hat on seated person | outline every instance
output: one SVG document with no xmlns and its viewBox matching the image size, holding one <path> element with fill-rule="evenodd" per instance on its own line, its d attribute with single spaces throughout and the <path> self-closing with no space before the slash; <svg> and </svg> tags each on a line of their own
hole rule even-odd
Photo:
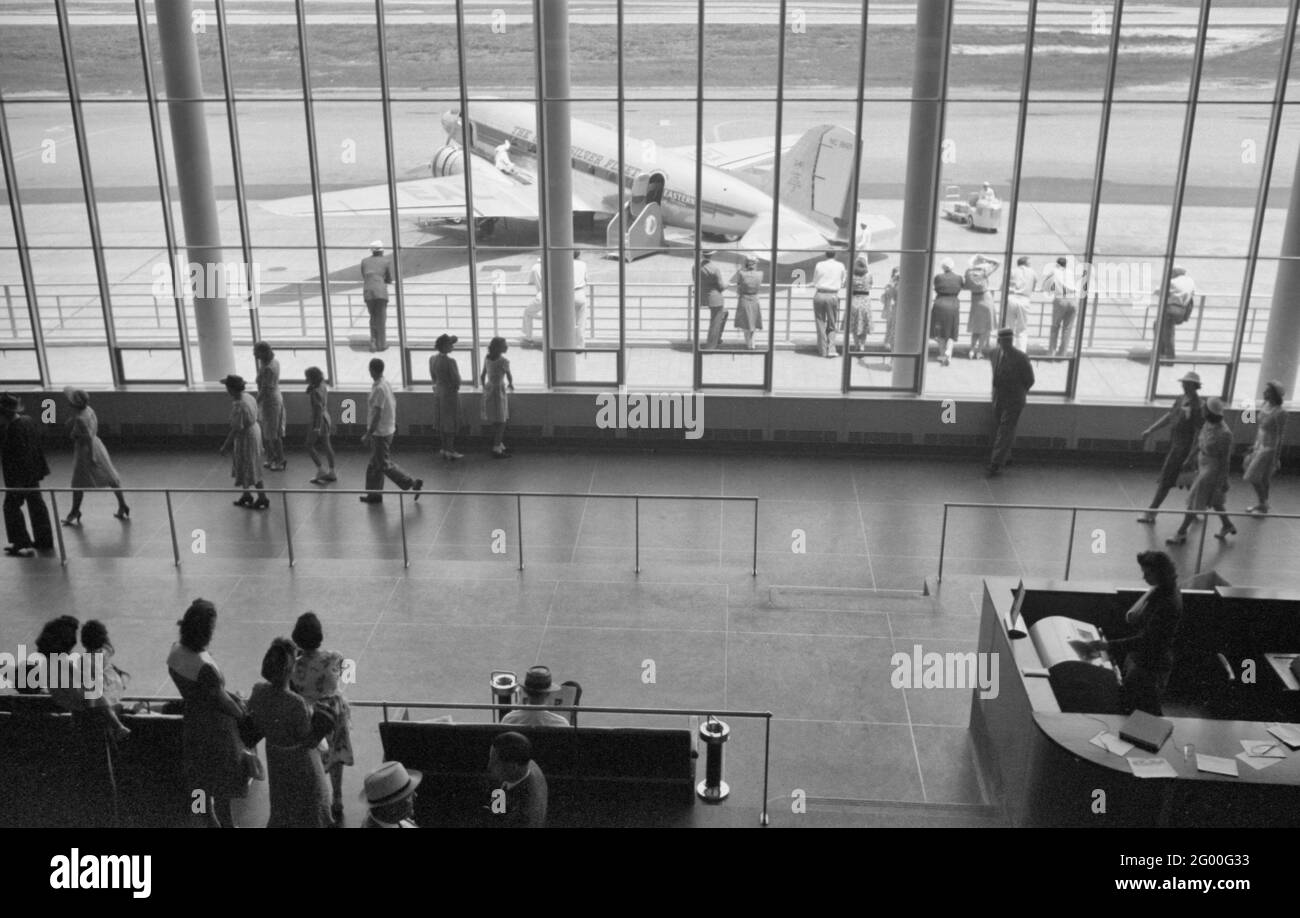
<svg viewBox="0 0 1300 918">
<path fill-rule="evenodd" d="M 1015 334 L 1013 330 L 1009 328 L 1000 328 L 997 333 L 997 337 L 999 341 L 1009 341 L 1014 340 L 1014 336 Z"/>
<path fill-rule="evenodd" d="M 414 793 L 422 779 L 422 772 L 415 770 L 407 770 L 401 762 L 390 761 L 384 763 L 365 777 L 363 790 L 360 796 L 370 807 L 383 807 L 402 801 Z"/>
<path fill-rule="evenodd" d="M 1222 401 L 1219 397 L 1211 397 L 1206 400 L 1204 411 L 1208 414 L 1211 414 L 1220 417 L 1224 417 L 1224 405 Z"/>
<path fill-rule="evenodd" d="M 552 675 L 548 667 L 539 665 L 530 667 L 526 673 L 523 684 L 523 689 L 526 694 L 538 695 L 550 693 L 554 690 Z"/>
<path fill-rule="evenodd" d="M 1179 380 L 1180 383 L 1192 383 L 1199 388 L 1202 384 L 1201 377 L 1194 371 L 1190 371 L 1183 375 Z"/>
</svg>

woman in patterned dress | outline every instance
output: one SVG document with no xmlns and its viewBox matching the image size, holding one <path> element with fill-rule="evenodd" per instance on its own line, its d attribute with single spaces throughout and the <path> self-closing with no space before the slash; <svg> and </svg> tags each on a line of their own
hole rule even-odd
<svg viewBox="0 0 1300 918">
<path fill-rule="evenodd" d="M 287 466 L 283 442 L 286 426 L 283 395 L 279 388 L 280 366 L 269 344 L 263 340 L 255 344 L 254 351 L 257 369 L 256 381 L 257 387 L 256 399 L 267 458 L 264 467 L 272 471 L 283 471 Z"/>
<path fill-rule="evenodd" d="M 433 382 L 435 398 L 435 426 L 439 432 L 441 440 L 440 456 L 447 460 L 458 460 L 464 456 L 455 450 L 455 438 L 460 426 L 459 397 L 461 378 L 456 360 L 450 356 L 458 340 L 457 336 L 444 334 L 437 338 L 435 344 L 436 354 L 430 358 L 429 365 L 430 375 Z"/>
<path fill-rule="evenodd" d="M 971 258 L 963 280 L 963 285 L 970 293 L 971 302 L 968 329 L 971 339 L 969 359 L 978 359 L 988 351 L 990 344 L 990 336 L 993 326 L 992 298 L 989 292 L 990 276 L 998 270 L 999 263 L 982 255 L 976 255 Z"/>
<path fill-rule="evenodd" d="M 1247 459 L 1244 478 L 1254 488 L 1259 502 L 1246 511 L 1254 515 L 1263 515 L 1269 512 L 1268 501 L 1272 476 L 1280 465 L 1279 452 L 1285 435 L 1286 413 L 1283 407 L 1284 394 L 1280 383 L 1271 380 L 1264 388 L 1264 406 L 1258 411 L 1256 440 Z"/>
<path fill-rule="evenodd" d="M 333 795 L 331 813 L 334 822 L 338 822 L 343 816 L 342 791 L 342 773 L 344 765 L 354 765 L 354 759 L 350 736 L 350 709 L 341 693 L 344 659 L 340 653 L 322 650 L 323 632 L 319 618 L 312 612 L 306 612 L 298 618 L 291 638 L 300 650 L 290 682 L 291 688 L 313 707 L 323 702 L 337 711 L 333 731 L 326 737 L 329 746 L 321 752 L 323 770 L 329 775 Z"/>
<path fill-rule="evenodd" d="M 506 340 L 501 337 L 494 337 L 490 342 L 480 378 L 480 382 L 483 388 L 482 419 L 492 425 L 493 439 L 491 454 L 494 459 L 508 458 L 509 454 L 503 442 L 504 429 L 508 420 L 508 392 L 513 391 L 513 380 L 509 363 L 503 354 L 509 349 Z"/>
<path fill-rule="evenodd" d="M 945 257 L 941 262 L 941 272 L 934 277 L 933 284 L 935 294 L 931 310 L 930 337 L 937 340 L 939 345 L 939 364 L 947 367 L 952 356 L 953 344 L 958 334 L 959 322 L 959 303 L 958 296 L 963 288 L 963 278 L 955 273 L 953 260 Z"/>
<path fill-rule="evenodd" d="M 736 286 L 738 296 L 735 323 L 735 327 L 743 331 L 746 348 L 752 350 L 754 346 L 753 340 L 755 331 L 763 328 L 759 295 L 763 281 L 763 274 L 758 268 L 757 256 L 749 255 L 745 257 L 743 267 L 734 274 L 729 283 Z"/>
<path fill-rule="evenodd" d="M 98 424 L 96 413 L 88 405 L 89 397 L 84 390 L 68 387 L 63 391 L 73 413 L 67 427 L 74 446 L 72 487 L 78 489 L 73 493 L 71 510 L 62 523 L 65 527 L 80 524 L 83 488 L 113 488 L 119 510 L 113 515 L 120 520 L 128 520 L 130 511 L 120 487 L 120 479 L 104 444 L 97 434 Z"/>
<path fill-rule="evenodd" d="M 1225 540 L 1228 535 L 1234 535 L 1237 531 L 1226 511 L 1225 501 L 1228 488 L 1229 465 L 1232 446 L 1232 433 L 1224 421 L 1224 407 L 1220 398 L 1213 397 L 1206 400 L 1204 407 L 1204 423 L 1198 435 L 1197 448 L 1184 466 L 1184 472 L 1195 471 L 1195 477 L 1191 483 L 1187 506 L 1189 511 L 1212 509 L 1218 512 L 1222 528 L 1215 535 L 1218 540 Z M 1197 513 L 1187 513 L 1175 536 L 1165 541 L 1169 545 L 1185 544 L 1188 529 L 1197 518 Z"/>
<path fill-rule="evenodd" d="M 870 298 L 872 279 L 869 272 L 867 258 L 860 256 L 855 260 L 851 284 L 851 329 L 854 349 L 859 351 L 865 349 L 867 337 L 871 334 L 871 319 Z"/>
<path fill-rule="evenodd" d="M 265 493 L 260 468 L 260 460 L 262 452 L 262 438 L 256 403 L 245 391 L 247 385 L 241 376 L 230 375 L 221 380 L 233 402 L 231 417 L 231 429 L 220 451 L 222 455 L 232 454 L 232 475 L 236 486 L 244 489 L 241 497 L 233 503 L 236 506 L 261 510 L 270 505 Z M 255 487 L 259 496 L 255 502 L 250 492 L 249 487 Z"/>
</svg>

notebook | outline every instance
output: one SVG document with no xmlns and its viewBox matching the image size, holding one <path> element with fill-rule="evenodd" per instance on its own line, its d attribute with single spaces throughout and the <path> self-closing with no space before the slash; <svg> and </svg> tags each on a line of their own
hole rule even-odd
<svg viewBox="0 0 1300 918">
<path fill-rule="evenodd" d="M 1157 752 L 1173 732 L 1173 723 L 1140 710 L 1134 710 L 1120 730 L 1119 737 L 1149 752 Z"/>
</svg>

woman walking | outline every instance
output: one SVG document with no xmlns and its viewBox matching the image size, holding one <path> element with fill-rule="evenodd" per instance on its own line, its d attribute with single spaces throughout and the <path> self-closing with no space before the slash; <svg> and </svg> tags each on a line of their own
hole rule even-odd
<svg viewBox="0 0 1300 918">
<path fill-rule="evenodd" d="M 458 336 L 443 334 L 436 339 L 435 347 L 438 352 L 429 360 L 429 371 L 433 382 L 435 398 L 435 426 L 439 431 L 442 445 L 438 455 L 447 460 L 460 460 L 464 455 L 455 451 L 455 438 L 460 425 L 459 402 L 459 391 L 461 380 L 457 362 L 450 355 L 458 340 Z"/>
<path fill-rule="evenodd" d="M 311 424 L 306 443 L 308 454 L 316 468 L 316 473 L 309 483 L 323 485 L 337 480 L 335 469 L 335 454 L 331 443 L 332 420 L 328 410 L 328 391 L 322 371 L 313 365 L 305 371 L 311 416 Z"/>
<path fill-rule="evenodd" d="M 504 354 L 508 347 L 506 340 L 501 337 L 494 337 L 490 342 L 480 379 L 483 388 L 482 419 L 492 425 L 493 439 L 491 454 L 494 459 L 508 458 L 509 454 L 503 442 L 504 429 L 508 420 L 508 392 L 513 391 L 513 380 L 509 363 Z"/>
<path fill-rule="evenodd" d="M 735 327 L 743 331 L 746 349 L 753 349 L 754 331 L 762 329 L 761 307 L 758 296 L 763 282 L 763 274 L 758 268 L 758 260 L 754 255 L 745 256 L 744 266 L 732 276 L 730 283 L 736 286 L 738 293 Z"/>
<path fill-rule="evenodd" d="M 1286 413 L 1283 408 L 1284 392 L 1279 382 L 1271 381 L 1266 384 L 1264 394 L 1265 405 L 1258 411 L 1256 440 L 1246 462 L 1245 479 L 1253 488 L 1257 496 L 1257 504 L 1246 510 L 1253 515 L 1260 516 L 1269 513 L 1269 496 L 1272 477 L 1280 465 L 1279 453 L 1285 435 Z"/>
<path fill-rule="evenodd" d="M 83 390 L 70 387 L 63 391 L 73 413 L 67 427 L 74 446 L 72 485 L 74 489 L 70 514 L 61 522 L 65 526 L 80 525 L 84 488 L 112 488 L 119 507 L 114 516 L 120 520 L 129 520 L 130 511 L 120 487 L 120 479 L 104 444 L 98 436 L 98 424 L 96 412 L 90 407 L 88 394 Z"/>
<path fill-rule="evenodd" d="M 231 800 L 246 796 L 248 779 L 243 761 L 244 749 L 238 727 L 246 712 L 242 699 L 226 690 L 223 676 L 207 649 L 214 634 L 217 612 L 211 601 L 196 598 L 179 622 L 180 639 L 171 649 L 167 659 L 168 673 L 184 700 L 182 747 L 182 766 L 190 798 L 191 812 L 204 816 L 216 827 L 234 827 Z"/>
<path fill-rule="evenodd" d="M 851 285 L 851 310 L 850 317 L 853 348 L 860 351 L 865 348 L 867 336 L 871 333 L 870 295 L 872 286 L 872 280 L 868 267 L 868 260 L 860 255 L 855 261 Z M 864 359 L 859 357 L 860 362 Z"/>
<path fill-rule="evenodd" d="M 264 467 L 272 471 L 283 471 L 287 466 L 283 443 L 286 426 L 283 396 L 279 388 L 280 366 L 269 344 L 263 340 L 255 344 L 254 351 L 257 369 L 256 381 L 257 387 L 257 404 L 267 458 Z"/>
<path fill-rule="evenodd" d="M 246 393 L 246 384 L 242 377 L 232 374 L 221 380 L 233 402 L 230 423 L 231 429 L 220 450 L 221 455 L 232 454 L 232 475 L 236 486 L 243 489 L 243 495 L 233 503 L 236 506 L 260 510 L 269 506 L 260 470 L 260 459 L 262 452 L 262 437 L 256 404 L 251 396 Z M 256 488 L 259 497 L 254 500 L 249 488 Z"/>
<path fill-rule="evenodd" d="M 1224 421 L 1224 405 L 1218 397 L 1210 397 L 1204 404 L 1204 423 L 1198 436 L 1197 449 L 1184 467 L 1184 472 L 1195 471 L 1195 477 L 1191 483 L 1188 504 L 1188 511 L 1212 509 L 1218 512 L 1221 522 L 1221 530 L 1214 536 L 1221 541 L 1238 532 L 1226 512 L 1225 500 L 1228 487 L 1229 463 L 1232 445 L 1232 433 Z M 1187 532 L 1197 517 L 1196 512 L 1188 512 L 1174 537 L 1166 540 L 1167 545 L 1181 545 L 1185 543 Z"/>
<path fill-rule="evenodd" d="M 939 362 L 942 366 L 948 366 L 952 355 L 953 345 L 958 333 L 959 323 L 959 303 L 958 296 L 963 288 L 963 279 L 953 271 L 954 264 L 951 258 L 946 258 L 941 261 L 941 272 L 932 279 L 935 296 L 932 307 L 930 337 L 938 341 L 940 353 Z"/>
</svg>

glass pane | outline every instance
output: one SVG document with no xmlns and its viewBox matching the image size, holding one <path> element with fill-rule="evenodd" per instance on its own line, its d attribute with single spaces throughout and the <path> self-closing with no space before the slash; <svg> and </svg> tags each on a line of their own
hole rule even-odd
<svg viewBox="0 0 1300 918">
<path fill-rule="evenodd" d="M 1231 395 L 1234 404 L 1241 408 L 1253 404 L 1262 397 L 1262 387 L 1267 380 L 1260 379 L 1260 362 L 1267 334 L 1269 314 L 1272 303 L 1279 263 L 1277 259 L 1259 259 L 1256 264 L 1252 287 L 1248 304 L 1240 360 L 1238 367 L 1235 391 Z M 1293 393 L 1287 393 L 1288 402 L 1293 397 Z"/>
<path fill-rule="evenodd" d="M 477 245 L 482 248 L 500 247 L 513 248 L 539 245 L 537 197 L 541 190 L 538 156 L 537 105 L 528 101 L 472 102 L 469 107 L 470 132 L 472 153 L 477 159 L 485 161 L 506 174 L 497 182 L 481 181 L 474 186 L 475 212 L 479 219 Z M 585 145 L 580 131 L 572 137 L 574 145 Z M 496 173 L 484 170 L 497 179 Z"/>
<path fill-rule="evenodd" d="M 1187 369 L 1194 369 L 1205 378 L 1206 366 L 1197 361 L 1207 359 L 1225 359 L 1231 356 L 1236 327 L 1241 306 L 1241 295 L 1245 266 L 1244 258 L 1197 259 L 1180 255 L 1174 264 L 1186 272 L 1183 279 L 1192 278 L 1195 292 L 1192 310 L 1184 322 L 1175 325 L 1172 332 L 1167 332 L 1179 362 L 1172 366 L 1161 365 L 1158 388 L 1178 392 L 1176 381 Z M 1221 387 L 1212 389 L 1207 380 L 1204 389 L 1207 394 L 1222 395 Z"/>
<path fill-rule="evenodd" d="M 1202 105 L 1197 106 L 1177 248 L 1180 256 L 1205 255 L 1239 256 L 1247 253 L 1262 169 L 1261 161 L 1266 144 L 1270 107 L 1266 105 Z"/>
<path fill-rule="evenodd" d="M 1115 253 L 1141 255 L 1163 255 L 1167 249 L 1175 181 L 1177 177 L 1181 133 L 1186 105 L 1153 104 L 1116 104 L 1112 110 L 1100 207 L 1097 222 L 1096 252 L 1108 258 Z"/>
<path fill-rule="evenodd" d="M 16 238 L 14 222 L 14 209 L 10 198 L 8 183 L 3 169 L 0 169 L 0 247 L 11 247 L 16 246 Z"/>
<path fill-rule="evenodd" d="M 362 248 L 375 239 L 386 240 L 391 236 L 390 209 L 387 164 L 381 105 L 371 102 L 319 102 L 314 105 L 317 147 L 326 239 L 329 245 Z M 332 194 L 325 198 L 327 188 Z"/>
<path fill-rule="evenodd" d="M 68 89 L 56 14 L 52 4 L 38 4 L 23 10 L 21 17 L 5 11 L 0 29 L 0 90 L 6 98 L 32 95 L 68 97 Z"/>
<path fill-rule="evenodd" d="M 1155 345 L 1155 329 L 1160 299 L 1155 294 L 1162 282 L 1165 260 L 1138 253 L 1112 253 L 1098 256 L 1091 274 L 1089 312 L 1077 334 L 1081 335 L 1085 360 L 1081 363 L 1077 396 L 1080 400 L 1103 401 L 1144 400 L 1148 368 Z"/>
<path fill-rule="evenodd" d="M 455 0 L 428 0 L 416 6 L 405 0 L 384 0 L 384 24 L 390 93 L 393 98 L 458 97 L 459 78 L 457 44 L 453 39 L 455 32 Z"/>
<path fill-rule="evenodd" d="M 155 347 L 151 346 L 122 348 L 119 353 L 121 379 L 123 383 L 171 382 L 185 383 L 184 365 L 178 343 L 175 347 Z"/>
<path fill-rule="evenodd" d="M 378 54 L 378 35 L 374 7 L 373 3 L 350 10 L 305 3 L 309 76 L 313 97 L 320 98 L 356 97 L 360 96 L 379 97 L 381 88 Z"/>
<path fill-rule="evenodd" d="M 316 247 L 300 248 L 280 248 L 258 247 L 253 250 L 254 265 L 257 269 L 258 316 L 261 336 L 278 351 L 291 345 L 315 351 L 303 360 L 324 360 L 325 327 L 318 255 Z M 246 360 L 251 370 L 253 364 L 250 340 L 236 342 L 240 361 Z M 289 373 L 283 354 L 280 358 L 283 378 L 288 378 Z M 343 308 L 343 304 L 335 302 L 335 309 Z M 300 370 L 312 364 L 304 362 Z M 295 379 L 302 375 L 295 370 Z"/>
<path fill-rule="evenodd" d="M 465 63 L 466 89 L 471 98 L 507 97 L 512 98 L 537 98 L 534 50 L 536 33 L 531 4 L 514 4 L 505 6 L 493 0 L 464 0 L 464 41 L 462 51 Z"/>
<path fill-rule="evenodd" d="M 61 386 L 75 383 L 111 386 L 112 379 L 95 265 L 91 252 L 85 249 L 32 250 L 30 254 L 50 376 L 50 385 Z"/>
<path fill-rule="evenodd" d="M 133 97 L 143 99 L 146 95 L 137 22 L 132 4 L 122 5 L 121 16 L 104 17 L 103 4 L 90 0 L 67 0 L 67 5 L 78 89 L 82 99 L 101 97 Z"/>
<path fill-rule="evenodd" d="M 1115 96 L 1116 100 L 1155 99 L 1186 102 L 1188 95 L 1197 34 L 1200 0 L 1129 0 L 1124 6 L 1115 80 Z"/>
<path fill-rule="evenodd" d="M 301 101 L 281 102 L 257 102 L 239 101 L 236 106 L 251 245 L 260 246 L 315 246 L 316 238 L 311 191 L 304 109 Z M 326 198 L 326 207 L 333 200 Z"/>
<path fill-rule="evenodd" d="M 624 60 L 625 94 L 630 97 L 651 98 L 682 98 L 693 99 L 697 97 L 698 57 L 697 9 L 693 3 L 675 5 L 668 14 L 663 4 L 652 0 L 624 0 L 624 43 L 622 49 Z M 750 62 L 746 59 L 744 66 L 748 69 Z"/>
<path fill-rule="evenodd" d="M 865 97 L 873 99 L 888 99 L 901 100 L 910 98 L 915 62 L 917 1 L 905 0 L 885 7 L 869 7 L 866 61 Z"/>
<path fill-rule="evenodd" d="M 813 8 L 789 7 L 786 28 L 784 70 L 784 90 L 786 98 L 835 99 L 851 98 L 857 94 L 858 76 L 861 71 L 862 4 L 856 0 L 833 0 Z M 753 52 L 746 47 L 736 62 L 736 69 L 743 71 L 750 69 L 741 61 Z M 706 43 L 706 60 L 713 55 Z M 739 52 L 743 49 L 738 42 L 735 49 Z"/>
<path fill-rule="evenodd" d="M 1283 44 L 1282 37 L 1287 17 L 1287 4 L 1278 0 L 1254 0 L 1247 4 L 1212 2 L 1199 97 L 1201 101 L 1253 100 L 1266 101 L 1271 99 L 1276 82 Z"/>
<path fill-rule="evenodd" d="M 88 149 L 91 159 L 101 237 L 105 246 L 166 246 L 166 239 L 152 131 L 147 103 L 131 102 L 127 103 L 94 103 L 83 106 Z"/>
<path fill-rule="evenodd" d="M 103 254 L 109 285 L 113 325 L 119 344 L 178 348 L 180 341 L 173 285 L 168 283 L 166 248 L 151 251 L 130 249 L 105 249 Z M 183 370 L 163 375 L 183 379 Z M 179 350 L 175 355 L 179 362 Z"/>
<path fill-rule="evenodd" d="M 30 316 L 17 251 L 12 249 L 0 249 L 0 381 L 20 380 L 31 381 L 39 379 L 34 350 L 26 350 L 34 346 Z"/>
<path fill-rule="evenodd" d="M 294 0 L 226 0 L 228 43 L 231 66 L 231 80 L 236 96 L 265 96 L 301 98 L 303 93 L 296 12 Z"/>
<path fill-rule="evenodd" d="M 546 336 L 546 316 L 542 304 L 545 297 L 544 288 L 540 294 L 534 278 L 541 276 L 541 253 L 534 249 L 509 250 L 493 249 L 479 260 L 477 285 L 480 361 L 491 337 L 504 337 L 510 345 L 508 357 L 516 386 L 543 387 L 545 378 L 543 351 L 540 345 Z M 590 330 L 591 315 L 599 310 L 612 325 L 613 344 L 617 342 L 617 283 L 605 286 L 610 294 L 602 300 L 588 291 L 588 341 L 595 343 Z M 417 378 L 427 377 L 427 368 L 422 364 L 415 366 Z M 468 302 L 470 293 L 466 289 L 460 292 L 459 300 Z M 466 335 L 460 346 L 471 349 L 474 345 Z M 588 267 L 594 267 L 596 259 L 587 257 Z M 439 283 L 437 288 L 445 290 L 447 284 Z M 444 317 L 441 325 L 448 325 L 448 317 Z M 603 338 L 612 334 L 606 330 Z"/>
<path fill-rule="evenodd" d="M 202 105 L 210 155 L 211 171 L 217 204 L 220 238 L 219 243 L 227 247 L 238 249 L 242 243 L 235 197 L 230 137 L 224 102 L 196 103 Z M 167 172 L 170 183 L 170 195 L 173 205 L 173 223 L 179 246 L 187 244 L 186 233 L 180 205 L 180 196 L 170 122 L 170 111 L 163 105 L 160 109 L 160 122 L 163 133 Z M 210 240 L 195 239 L 194 244 L 210 243 Z"/>
<path fill-rule="evenodd" d="M 1300 105 L 1287 104 L 1282 112 L 1277 146 L 1269 182 L 1263 231 L 1261 236 L 1259 252 L 1261 257 L 1275 257 L 1280 254 L 1287 210 L 1293 181 L 1300 159 Z"/>
<path fill-rule="evenodd" d="M 392 105 L 395 173 L 399 197 L 412 203 L 399 204 L 399 229 L 402 247 L 428 250 L 441 245 L 464 249 L 469 242 L 465 226 L 463 158 L 458 132 L 450 136 L 442 119 L 450 113 L 453 120 L 460 107 L 458 100 L 448 99 L 444 101 L 399 102 Z M 420 192 L 441 188 L 439 208 L 422 208 L 416 203 Z"/>
<path fill-rule="evenodd" d="M 7 103 L 6 112 L 12 145 L 17 188 L 22 198 L 24 218 L 29 245 L 36 247 L 48 246 L 89 245 L 90 238 L 78 156 L 70 106 L 66 101 Z"/>
<path fill-rule="evenodd" d="M 1088 103 L 1054 103 L 1030 103 L 1027 109 L 1019 201 L 1015 201 L 1016 212 L 1015 245 L 1023 251 L 1044 251 L 1059 247 L 1062 252 L 1082 253 L 1085 247 L 1102 106 Z"/>
<path fill-rule="evenodd" d="M 1089 0 L 1067 0 L 1038 6 L 1035 28 L 1030 96 L 1034 100 L 1057 99 L 1099 100 L 1103 97 L 1114 18 L 1114 4 Z"/>
<path fill-rule="evenodd" d="M 935 241 L 936 249 L 952 253 L 981 253 L 997 258 L 1005 234 L 1007 202 L 1013 170 L 1018 105 L 1012 103 L 953 103 L 947 109 L 940 186 L 944 192 L 940 210 L 945 219 L 939 221 Z"/>
<path fill-rule="evenodd" d="M 199 60 L 203 96 L 207 98 L 224 98 L 225 92 L 221 63 L 219 27 L 213 0 L 192 0 L 193 13 L 188 30 L 194 43 Z M 149 25 L 148 34 L 155 87 L 160 98 L 168 96 L 165 74 L 163 47 L 160 42 L 156 10 L 161 0 L 152 0 L 146 4 Z M 248 32 L 256 32 L 259 46 L 256 54 L 273 59 L 277 54 L 264 29 L 259 27 Z M 239 9 L 239 3 L 226 3 L 226 9 L 228 18 Z M 241 68 L 235 65 L 232 57 L 232 81 Z"/>
<path fill-rule="evenodd" d="M 958 0 L 954 3 L 953 26 L 948 78 L 950 98 L 1015 98 L 1020 96 L 1027 29 L 1029 4 L 1024 0 L 1000 4 L 996 18 L 989 16 L 988 5 L 980 0 Z"/>
</svg>

